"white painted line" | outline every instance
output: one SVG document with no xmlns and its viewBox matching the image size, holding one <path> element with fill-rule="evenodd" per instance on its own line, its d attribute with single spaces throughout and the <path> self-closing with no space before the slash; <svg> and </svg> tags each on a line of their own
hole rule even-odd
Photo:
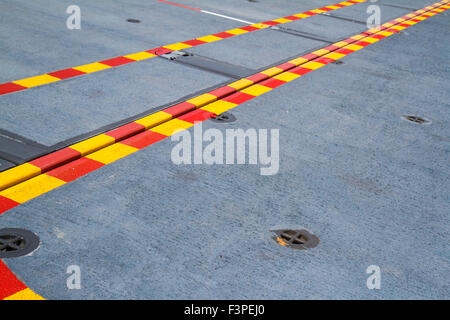
<svg viewBox="0 0 450 320">
<path fill-rule="evenodd" d="M 256 23 L 252 22 L 236 18 L 224 15 L 223 15 L 216 13 L 204 10 L 200 10 L 201 12 L 217 16 L 224 18 L 241 22 L 248 24 L 254 24 Z"/>
</svg>

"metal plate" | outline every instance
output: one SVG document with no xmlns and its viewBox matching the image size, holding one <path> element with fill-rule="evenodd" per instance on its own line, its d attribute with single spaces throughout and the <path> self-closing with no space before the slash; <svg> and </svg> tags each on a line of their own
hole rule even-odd
<svg viewBox="0 0 450 320">
<path fill-rule="evenodd" d="M 23 256 L 27 255 L 35 251 L 39 247 L 40 241 L 38 236 L 32 232 L 28 230 L 15 228 L 6 228 L 4 229 L 0 229 L 0 258 L 11 258 Z"/>
</svg>

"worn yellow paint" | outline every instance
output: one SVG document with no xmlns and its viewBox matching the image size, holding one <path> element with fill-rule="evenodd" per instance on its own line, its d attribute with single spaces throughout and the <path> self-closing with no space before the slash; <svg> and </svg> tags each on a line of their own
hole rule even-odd
<svg viewBox="0 0 450 320">
<path fill-rule="evenodd" d="M 270 77 L 271 77 L 278 74 L 283 72 L 285 70 L 275 67 L 271 67 L 273 68 L 270 68 L 260 72 L 261 73 L 269 76 Z"/>
<path fill-rule="evenodd" d="M 175 132 L 183 130 L 190 128 L 193 124 L 189 122 L 181 120 L 175 118 L 150 129 L 150 131 L 156 132 L 164 135 L 169 136 L 173 135 Z"/>
<path fill-rule="evenodd" d="M 222 40 L 222 38 L 215 36 L 211 35 L 207 35 L 209 36 L 206 36 L 198 38 L 196 39 L 198 40 L 206 42 L 212 42 L 220 40 Z"/>
<path fill-rule="evenodd" d="M 164 46 L 164 48 L 166 48 L 172 50 L 180 50 L 186 48 L 191 47 L 191 45 L 183 43 L 179 42 L 181 43 L 177 43 L 169 45 Z"/>
<path fill-rule="evenodd" d="M 23 86 L 28 88 L 38 86 L 49 83 L 57 81 L 61 80 L 60 79 L 49 75 L 47 74 L 43 74 L 45 75 L 41 75 L 24 79 L 15 81 L 13 83 Z"/>
<path fill-rule="evenodd" d="M 90 73 L 95 72 L 106 69 L 111 68 L 110 66 L 97 62 L 80 66 L 79 66 L 72 68 L 86 73 Z"/>
<path fill-rule="evenodd" d="M 219 100 L 200 108 L 201 109 L 214 113 L 218 115 L 224 112 L 237 106 L 238 105 L 230 102 Z"/>
<path fill-rule="evenodd" d="M 171 119 L 172 115 L 163 111 L 160 111 L 140 119 L 136 120 L 135 122 L 142 125 L 147 129 L 151 128 Z"/>
<path fill-rule="evenodd" d="M 194 98 L 188 100 L 185 102 L 191 103 L 198 107 L 200 107 L 217 100 L 217 97 L 208 93 L 204 93 L 206 94 L 203 94 Z"/>
<path fill-rule="evenodd" d="M 257 84 L 255 84 L 241 91 L 241 92 L 255 96 L 258 96 L 263 94 L 273 89 L 271 88 Z"/>
<path fill-rule="evenodd" d="M 144 51 L 142 52 L 135 53 L 133 54 L 126 55 L 123 57 L 137 61 L 144 60 L 149 58 L 156 57 L 156 55 Z"/>
<path fill-rule="evenodd" d="M 287 82 L 291 81 L 300 77 L 300 75 L 288 72 L 284 72 L 272 78 Z"/>
<path fill-rule="evenodd" d="M 38 175 L 41 173 L 41 169 L 38 167 L 28 163 L 24 163 L 24 164 L 17 166 L 2 172 L 0 172 L 0 190 L 2 190 L 33 177 Z"/>
<path fill-rule="evenodd" d="M 227 85 L 228 86 L 237 89 L 235 90 L 240 90 L 253 84 L 254 82 L 250 80 L 246 79 L 241 79 L 239 80 L 234 82 Z"/>
<path fill-rule="evenodd" d="M 98 135 L 70 146 L 70 148 L 76 150 L 80 152 L 82 156 L 89 154 L 114 143 L 115 139 L 114 138 L 104 134 L 99 134 L 101 135 Z"/>
<path fill-rule="evenodd" d="M 20 291 L 8 297 L 4 298 L 4 300 L 45 300 L 44 298 L 37 294 L 32 291 L 31 289 L 27 288 L 25 289 Z"/>
<path fill-rule="evenodd" d="M 313 61 L 310 61 L 302 65 L 303 68 L 307 68 L 313 70 L 315 70 L 323 66 L 324 66 L 324 64 Z"/>
<path fill-rule="evenodd" d="M 126 145 L 119 143 L 114 144 L 102 149 L 88 155 L 85 157 L 105 164 L 108 164 L 126 156 L 139 150 L 139 149 Z"/>
<path fill-rule="evenodd" d="M 66 183 L 61 180 L 54 177 L 43 174 L 37 176 L 4 190 L 0 191 L 0 195 L 10 199 L 19 203 L 23 203 L 44 193 L 45 193 L 62 185 Z"/>
</svg>

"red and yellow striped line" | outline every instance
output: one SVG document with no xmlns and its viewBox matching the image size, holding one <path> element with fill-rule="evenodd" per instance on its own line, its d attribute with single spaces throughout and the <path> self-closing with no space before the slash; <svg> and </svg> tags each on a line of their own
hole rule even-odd
<svg viewBox="0 0 450 320">
<path fill-rule="evenodd" d="M 394 34 L 434 15 L 450 8 L 449 0 L 444 0 L 384 24 L 379 28 L 369 30 L 292 60 L 196 97 L 130 123 L 17 167 L 0 173 L 0 213 L 76 179 L 90 172 L 146 147 L 171 135 L 176 131 L 188 129 L 195 124 L 231 109 L 245 102 L 304 75 Z M 11 286 L 3 289 L 13 294 L 8 297 L 22 298 L 32 298 L 34 293 L 24 286 L 20 286 L 13 274 L 9 273 L 7 284 Z M 7 267 L 0 264 L 0 268 Z"/>
<path fill-rule="evenodd" d="M 44 74 L 10 82 L 0 84 L 0 95 L 7 94 L 35 87 L 86 74 L 92 73 L 126 64 L 151 58 L 170 52 L 213 42 L 262 29 L 275 25 L 289 22 L 309 17 L 321 13 L 338 9 L 355 4 L 364 2 L 367 0 L 350 0 L 301 13 L 296 14 L 282 18 L 233 29 L 223 32 L 205 36 L 190 40 L 167 45 L 161 47 L 96 62 Z"/>
<path fill-rule="evenodd" d="M 19 280 L 0 259 L 0 300 L 43 300 L 43 298 L 35 293 L 25 285 Z"/>
</svg>

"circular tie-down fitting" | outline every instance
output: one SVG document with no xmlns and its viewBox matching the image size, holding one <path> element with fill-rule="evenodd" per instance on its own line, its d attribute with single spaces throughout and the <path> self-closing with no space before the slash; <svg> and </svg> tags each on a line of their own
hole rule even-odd
<svg viewBox="0 0 450 320">
<path fill-rule="evenodd" d="M 403 115 L 402 117 L 406 120 L 407 120 L 414 123 L 421 124 L 429 124 L 432 122 L 429 120 L 418 116 L 408 115 Z"/>
<path fill-rule="evenodd" d="M 331 63 L 337 65 L 342 65 L 344 62 L 341 60 L 337 60 Z"/>
<path fill-rule="evenodd" d="M 32 232 L 24 229 L 12 228 L 5 228 L 0 230 L 0 259 L 7 258 L 13 258 L 27 255 L 35 251 L 39 247 L 40 241 L 38 236 Z"/>
<path fill-rule="evenodd" d="M 224 112 L 218 115 L 215 114 L 211 116 L 211 120 L 214 121 L 224 123 L 229 123 L 234 122 L 237 120 L 235 116 L 232 114 L 228 112 Z"/>
<path fill-rule="evenodd" d="M 277 243 L 283 246 L 294 249 L 301 249 L 299 250 L 306 249 L 315 248 L 320 242 L 318 237 L 303 229 L 301 230 L 284 229 L 282 230 L 271 230 L 276 234 L 273 238 Z"/>
<path fill-rule="evenodd" d="M 130 18 L 126 20 L 127 22 L 134 23 L 138 23 L 142 22 L 138 19 Z"/>
</svg>

